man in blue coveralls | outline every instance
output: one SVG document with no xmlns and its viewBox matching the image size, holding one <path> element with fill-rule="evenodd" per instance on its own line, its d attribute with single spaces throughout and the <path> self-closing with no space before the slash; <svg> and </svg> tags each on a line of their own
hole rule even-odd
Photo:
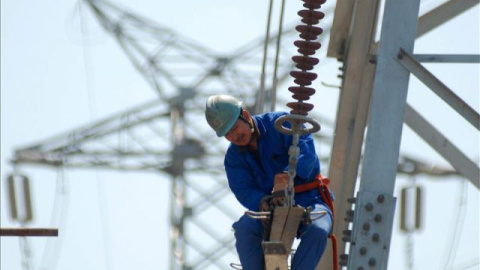
<svg viewBox="0 0 480 270">
<path fill-rule="evenodd" d="M 284 112 L 271 112 L 259 115 L 251 115 L 238 100 L 231 96 L 225 95 L 216 95 L 208 98 L 205 112 L 207 121 L 219 138 L 223 136 L 231 143 L 226 153 L 224 163 L 230 189 L 242 205 L 252 211 L 261 211 L 264 207 L 265 198 L 271 198 L 272 193 L 281 194 L 288 182 L 289 148 L 292 143 L 292 136 L 283 134 L 276 130 L 274 124 L 279 117 L 288 114 Z M 295 203 L 305 208 L 311 206 L 314 211 L 327 211 L 328 214 L 308 225 L 301 224 L 298 233 L 301 240 L 292 262 L 291 270 L 314 270 L 318 263 L 326 247 L 327 239 L 332 227 L 332 212 L 322 199 L 317 189 L 295 194 Z M 243 269 L 248 270 L 264 270 L 264 258 L 262 244 L 264 228 L 261 221 L 243 215 L 239 220 L 233 224 L 236 240 L 236 247 Z M 308 134 L 300 137 L 298 145 L 300 149 L 294 184 L 299 185 L 313 181 L 320 172 L 320 163 L 315 151 L 312 135 Z M 283 197 L 275 196 L 269 203 L 279 206 L 283 204 Z M 288 121 L 285 126 L 290 127 Z"/>
</svg>

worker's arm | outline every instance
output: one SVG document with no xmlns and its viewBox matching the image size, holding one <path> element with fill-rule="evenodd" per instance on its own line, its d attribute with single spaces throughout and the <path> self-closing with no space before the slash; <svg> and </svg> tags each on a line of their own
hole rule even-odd
<svg viewBox="0 0 480 270">
<path fill-rule="evenodd" d="M 268 194 L 257 187 L 255 183 L 255 179 L 253 173 L 248 168 L 242 161 L 234 158 L 232 158 L 227 155 L 225 159 L 225 167 L 230 188 L 234 194 L 237 199 L 243 206 L 252 211 L 259 211 L 259 206 L 262 198 L 270 194 Z"/>
</svg>

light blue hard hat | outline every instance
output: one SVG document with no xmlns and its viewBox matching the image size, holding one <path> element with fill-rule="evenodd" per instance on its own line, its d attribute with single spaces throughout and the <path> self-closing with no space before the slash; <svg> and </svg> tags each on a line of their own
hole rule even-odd
<svg viewBox="0 0 480 270">
<path fill-rule="evenodd" d="M 242 103 L 235 98 L 231 96 L 227 95 L 215 95 L 209 97 L 206 103 L 206 107 L 205 114 L 207 122 L 216 133 L 219 138 L 226 135 L 234 125 L 240 115 Z"/>
</svg>

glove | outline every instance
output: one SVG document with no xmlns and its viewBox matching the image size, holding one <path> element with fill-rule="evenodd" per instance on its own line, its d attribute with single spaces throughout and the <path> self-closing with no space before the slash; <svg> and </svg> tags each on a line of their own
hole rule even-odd
<svg viewBox="0 0 480 270">
<path fill-rule="evenodd" d="M 260 208 L 260 211 L 265 212 L 269 212 L 272 210 L 271 205 L 271 201 L 273 197 L 270 195 L 266 195 L 268 196 L 264 196 L 261 200 L 259 208 Z M 264 240 L 268 240 L 270 234 L 271 224 L 271 218 L 267 219 L 262 219 L 261 222 L 264 229 L 264 234 L 263 236 Z"/>
<path fill-rule="evenodd" d="M 259 208 L 261 212 L 264 212 L 271 211 L 271 205 L 272 195 L 269 195 L 265 196 L 261 199 L 260 206 Z"/>
<path fill-rule="evenodd" d="M 271 204 L 275 206 L 283 206 L 285 199 L 285 190 L 288 184 L 289 177 L 287 173 L 281 172 L 283 173 L 276 174 L 274 178 L 274 185 L 272 193 L 273 197 L 271 201 Z"/>
<path fill-rule="evenodd" d="M 272 201 L 271 199 L 271 204 L 274 206 L 282 206 L 284 205 L 285 197 L 285 191 L 283 190 L 279 190 L 281 191 L 277 191 L 272 194 L 273 196 Z"/>
</svg>

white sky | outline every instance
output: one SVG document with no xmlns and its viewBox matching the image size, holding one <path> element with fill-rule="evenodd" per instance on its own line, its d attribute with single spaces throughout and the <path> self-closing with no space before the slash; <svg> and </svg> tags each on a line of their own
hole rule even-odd
<svg viewBox="0 0 480 270">
<path fill-rule="evenodd" d="M 8 217 L 5 176 L 13 170 L 7 162 L 15 149 L 72 129 L 96 119 L 124 110 L 156 97 L 155 93 L 132 66 L 116 42 L 100 28 L 84 5 L 79 14 L 78 1 L 52 1 L 2 0 L 1 8 L 1 228 L 19 226 Z M 161 176 L 152 174 L 73 170 L 66 171 L 68 195 L 65 225 L 59 225 L 53 201 L 56 184 L 56 172 L 48 168 L 25 166 L 19 169 L 31 178 L 35 216 L 32 227 L 63 226 L 62 239 L 35 238 L 30 240 L 36 270 L 44 265 L 55 266 L 59 269 L 167 269 L 169 261 L 169 181 Z M 479 192 L 469 182 L 464 185 L 457 178 L 445 179 L 430 179 L 418 176 L 417 181 L 426 188 L 425 217 L 424 229 L 414 234 L 413 251 L 415 269 L 444 269 L 450 246 L 459 246 L 450 269 L 479 269 Z M 228 53 L 251 40 L 264 34 L 268 2 L 251 0 L 241 1 L 161 1 L 123 0 L 122 5 L 191 39 L 214 51 Z M 412 76 L 408 102 L 433 124 L 473 160 L 479 163 L 479 133 Z M 462 54 L 479 54 L 479 5 L 416 41 L 415 53 Z M 426 64 L 426 66 L 478 112 L 480 107 L 479 64 Z M 449 166 L 406 126 L 403 133 L 402 151 L 434 165 Z M 1 269 L 11 270 L 21 269 L 19 239 L 1 237 Z M 406 269 L 406 239 L 399 231 L 396 219 L 392 243 L 389 269 Z M 321 89 L 322 101 L 329 118 L 334 120 L 337 89 Z M 85 73 L 85 62 L 80 21 L 82 17 L 88 23 L 89 45 L 86 52 L 89 75 Z M 298 7 L 287 0 L 286 23 L 295 20 Z M 460 219 L 457 240 L 451 240 L 456 219 Z M 325 67 L 325 74 L 335 76 L 337 65 Z M 397 191 L 409 183 L 402 177 L 397 183 Z M 338 84 L 337 77 L 325 77 L 324 82 Z M 434 0 L 425 2 L 424 9 L 436 5 Z M 91 80 L 90 98 L 86 81 L 87 75 Z M 58 251 L 51 249 L 57 241 Z"/>
</svg>

